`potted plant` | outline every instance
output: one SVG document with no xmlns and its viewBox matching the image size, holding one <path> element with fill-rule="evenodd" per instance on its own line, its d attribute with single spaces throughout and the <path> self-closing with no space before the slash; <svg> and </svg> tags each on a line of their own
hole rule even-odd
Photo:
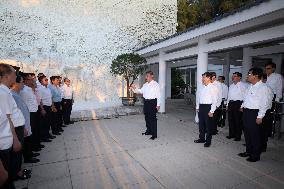
<svg viewBox="0 0 284 189">
<path fill-rule="evenodd" d="M 126 97 L 122 97 L 122 104 L 125 105 L 134 105 L 135 101 L 135 96 L 134 98 L 133 93 L 130 93 L 130 87 L 138 77 L 141 73 L 142 75 L 147 68 L 146 62 L 147 63 L 146 59 L 138 54 L 132 53 L 125 53 L 120 55 L 119 55 L 113 60 L 110 68 L 110 72 L 115 76 L 122 76 L 125 81 L 126 81 L 127 91 L 127 95 Z"/>
</svg>

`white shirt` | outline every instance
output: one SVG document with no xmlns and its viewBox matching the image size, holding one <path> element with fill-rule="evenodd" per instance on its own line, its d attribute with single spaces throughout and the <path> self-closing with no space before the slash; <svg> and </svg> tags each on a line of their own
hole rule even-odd
<svg viewBox="0 0 284 189">
<path fill-rule="evenodd" d="M 281 75 L 276 73 L 272 73 L 269 77 L 268 75 L 267 78 L 266 84 L 271 88 L 273 92 L 276 96 L 275 100 L 278 101 L 282 98 L 282 81 L 283 83 L 282 77 Z"/>
<path fill-rule="evenodd" d="M 228 97 L 228 86 L 226 84 L 222 83 L 221 82 L 222 92 L 222 99 L 227 99 Z"/>
<path fill-rule="evenodd" d="M 245 97 L 247 90 L 248 86 L 249 85 L 241 81 L 236 84 L 232 83 L 229 88 L 228 95 L 227 103 L 228 101 L 228 104 L 230 100 L 235 101 L 243 101 Z"/>
<path fill-rule="evenodd" d="M 244 101 L 241 107 L 251 109 L 257 109 L 259 110 L 257 118 L 262 118 L 264 117 L 267 110 L 271 108 L 272 104 L 273 94 L 271 89 L 265 84 L 261 81 L 260 81 L 255 84 L 250 86 L 247 91 Z"/>
<path fill-rule="evenodd" d="M 219 107 L 221 105 L 222 101 L 222 86 L 220 82 L 216 80 L 212 83 L 212 84 L 217 87 L 218 90 L 217 95 L 218 96 L 217 107 Z"/>
<path fill-rule="evenodd" d="M 152 80 L 152 81 L 148 83 L 147 81 L 144 85 L 143 85 L 141 89 L 137 89 L 133 92 L 138 93 L 140 93 L 144 95 L 142 96 L 146 99 L 157 99 L 157 106 L 160 106 L 160 89 L 159 85 L 156 81 Z"/>
<path fill-rule="evenodd" d="M 49 88 L 48 88 L 44 86 L 39 86 L 38 90 L 42 104 L 45 106 L 51 106 L 52 104 L 52 94 Z"/>
<path fill-rule="evenodd" d="M 13 123 L 14 127 L 24 126 L 25 124 L 25 120 L 23 115 L 20 109 L 18 108 L 16 103 L 12 95 L 10 90 L 7 86 L 3 85 L 0 85 L 0 107 L 3 113 L 7 115 L 8 114 L 10 114 L 11 119 Z"/>
<path fill-rule="evenodd" d="M 6 150 L 12 147 L 13 143 L 13 137 L 10 126 L 8 119 L 6 114 L 1 111 L 1 105 L 0 108 L 0 150 Z M 2 95 L 0 95 L 0 98 L 2 98 Z"/>
<path fill-rule="evenodd" d="M 73 99 L 73 90 L 71 86 L 68 87 L 65 83 L 61 88 L 62 94 L 62 98 L 65 99 Z"/>
<path fill-rule="evenodd" d="M 210 111 L 212 114 L 216 110 L 219 98 L 218 94 L 218 90 L 219 90 L 214 84 L 210 83 L 207 86 L 203 85 L 203 87 L 197 92 L 196 105 L 196 109 L 199 109 L 199 105 L 202 104 L 211 104 L 211 108 Z"/>
<path fill-rule="evenodd" d="M 37 112 L 38 108 L 38 105 L 35 93 L 33 92 L 35 91 L 31 90 L 33 89 L 27 86 L 23 86 L 25 87 L 20 91 L 20 95 L 27 106 L 28 106 L 29 112 Z"/>
</svg>

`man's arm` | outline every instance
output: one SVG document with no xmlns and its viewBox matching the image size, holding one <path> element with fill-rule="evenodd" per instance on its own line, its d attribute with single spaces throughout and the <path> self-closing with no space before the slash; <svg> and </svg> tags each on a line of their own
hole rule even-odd
<svg viewBox="0 0 284 189">
<path fill-rule="evenodd" d="M 279 102 L 282 97 L 282 92 L 283 88 L 282 90 L 283 83 L 283 79 L 282 76 L 279 75 L 278 79 L 277 77 L 277 86 L 276 84 L 277 88 L 275 101 Z"/>
<path fill-rule="evenodd" d="M 15 152 L 19 152 L 21 149 L 22 148 L 21 143 L 20 143 L 16 134 L 14 126 L 9 113 L 8 115 L 7 113 L 8 122 L 9 120 L 10 128 L 12 133 L 13 139 L 13 151 Z"/>
<path fill-rule="evenodd" d="M 1 159 L 0 161 L 0 187 L 4 185 L 3 184 L 7 181 L 8 177 L 8 174 L 7 169 L 6 171 L 3 165 Z"/>
</svg>

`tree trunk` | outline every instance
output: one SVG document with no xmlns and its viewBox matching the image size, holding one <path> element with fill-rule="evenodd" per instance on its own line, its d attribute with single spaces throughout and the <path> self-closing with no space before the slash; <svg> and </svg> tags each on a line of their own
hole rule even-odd
<svg viewBox="0 0 284 189">
<path fill-rule="evenodd" d="M 129 89 L 130 89 L 129 83 L 129 79 L 127 78 L 126 77 L 127 90 L 127 97 L 129 98 L 130 97 L 130 93 Z"/>
</svg>

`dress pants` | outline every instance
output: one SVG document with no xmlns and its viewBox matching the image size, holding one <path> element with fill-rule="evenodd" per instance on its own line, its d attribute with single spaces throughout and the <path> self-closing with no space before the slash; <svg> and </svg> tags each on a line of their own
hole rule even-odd
<svg viewBox="0 0 284 189">
<path fill-rule="evenodd" d="M 144 110 L 146 125 L 146 129 L 147 127 L 146 133 L 148 133 L 152 135 L 153 137 L 157 137 L 157 108 L 156 110 L 157 103 L 157 99 L 149 99 L 151 100 L 145 99 L 144 104 Z"/>
<path fill-rule="evenodd" d="M 15 189 L 15 187 L 13 183 L 13 175 L 12 177 L 13 170 L 12 161 L 11 163 L 12 157 L 12 148 L 5 150 L 0 150 L 0 160 L 1 160 L 3 165 L 5 169 L 8 173 L 8 177 L 9 177 L 5 184 L 1 187 L 0 188 L 3 189 Z"/>
<path fill-rule="evenodd" d="M 39 116 L 40 118 L 39 112 L 30 112 L 30 122 L 32 133 L 31 140 L 33 149 L 34 148 L 35 148 L 39 146 L 40 144 L 40 121 Z"/>
<path fill-rule="evenodd" d="M 62 99 L 62 113 L 64 124 L 69 124 L 70 122 L 70 117 L 72 109 L 72 105 L 73 101 L 72 99 Z"/>
<path fill-rule="evenodd" d="M 232 137 L 239 139 L 241 138 L 243 126 L 242 121 L 242 114 L 243 114 L 240 110 L 240 109 L 242 102 L 243 101 L 229 101 L 228 108 L 228 114 L 229 132 L 229 136 Z"/>
<path fill-rule="evenodd" d="M 218 121 L 217 126 L 222 127 L 226 126 L 225 125 L 226 119 L 226 115 L 227 113 L 225 108 L 225 104 L 224 99 L 221 104 L 220 117 Z"/>
<path fill-rule="evenodd" d="M 32 150 L 32 138 L 31 136 L 27 136 L 24 138 L 23 153 L 24 160 L 28 160 L 32 158 L 32 153 L 33 155 Z"/>
<path fill-rule="evenodd" d="M 40 126 L 41 139 L 48 139 L 50 135 L 49 130 L 50 130 L 51 120 L 52 119 L 51 114 L 51 106 L 43 106 L 43 107 L 46 112 L 46 114 L 45 115 L 41 115 L 40 118 L 40 122 L 41 128 Z"/>
<path fill-rule="evenodd" d="M 214 120 L 212 124 L 212 133 L 216 133 L 214 134 L 218 133 L 218 129 L 217 129 L 219 122 L 219 121 L 221 117 L 222 110 L 221 108 L 221 104 L 219 107 L 218 106 L 214 112 L 213 119 Z"/>
<path fill-rule="evenodd" d="M 271 113 L 271 112 L 270 108 L 266 113 L 262 120 L 262 125 L 260 129 L 261 145 L 261 150 L 265 150 L 266 151 L 267 146 L 268 138 L 270 134 L 273 122 L 273 117 Z"/>
<path fill-rule="evenodd" d="M 200 104 L 199 107 L 198 118 L 199 116 L 199 139 L 206 142 L 207 143 L 211 143 L 212 137 L 212 132 L 214 124 L 214 121 L 215 123 L 213 116 L 212 118 L 208 116 L 208 114 L 211 108 L 211 104 Z"/>
<path fill-rule="evenodd" d="M 249 153 L 251 158 L 258 158 L 260 157 L 261 149 L 261 139 L 260 135 L 261 131 L 261 125 L 256 124 L 256 121 L 259 109 L 250 109 L 244 108 L 243 115 L 244 134 L 246 143 L 246 152 Z"/>
<path fill-rule="evenodd" d="M 57 110 L 57 112 L 52 112 L 51 110 L 51 128 L 53 133 L 55 133 L 59 131 L 60 126 L 61 127 L 60 123 L 63 121 L 60 121 L 61 117 L 62 117 L 61 108 L 61 102 L 54 102 L 54 105 Z"/>
<path fill-rule="evenodd" d="M 15 178 L 17 174 L 21 169 L 22 165 L 23 154 L 24 146 L 24 126 L 19 126 L 21 127 L 15 127 L 15 131 L 18 138 L 22 146 L 22 150 L 21 150 L 18 152 L 12 152 L 11 158 L 12 172 L 13 178 Z"/>
</svg>

